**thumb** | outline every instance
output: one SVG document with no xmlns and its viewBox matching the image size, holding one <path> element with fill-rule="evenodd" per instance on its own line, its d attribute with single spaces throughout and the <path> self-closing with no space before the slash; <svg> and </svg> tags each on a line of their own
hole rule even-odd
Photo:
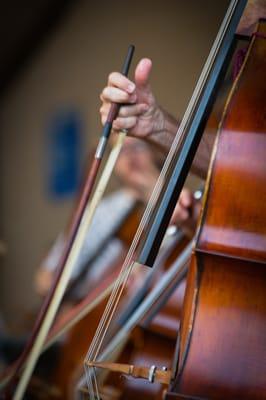
<svg viewBox="0 0 266 400">
<path fill-rule="evenodd" d="M 145 91 L 150 91 L 150 89 L 149 80 L 152 68 L 152 62 L 151 60 L 147 58 L 142 58 L 144 59 L 141 59 L 136 68 L 135 73 L 135 79 L 136 87 L 142 91 L 147 92 Z"/>
</svg>

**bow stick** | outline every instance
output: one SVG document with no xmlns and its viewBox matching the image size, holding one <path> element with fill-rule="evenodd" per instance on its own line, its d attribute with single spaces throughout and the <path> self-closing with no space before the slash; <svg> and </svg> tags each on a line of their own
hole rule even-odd
<svg viewBox="0 0 266 400">
<path fill-rule="evenodd" d="M 96 193 L 93 199 L 92 206 L 87 208 L 87 204 L 92 192 L 94 185 L 101 163 L 112 128 L 112 123 L 118 114 L 120 106 L 119 104 L 112 103 L 108 115 L 107 120 L 103 128 L 101 137 L 98 144 L 95 155 L 79 204 L 69 231 L 69 239 L 60 262 L 58 270 L 52 287 L 44 303 L 36 322 L 33 332 L 29 341 L 15 367 L 14 377 L 15 377 L 27 358 L 27 361 L 25 369 L 18 384 L 13 400 L 20 400 L 24 394 L 29 380 L 38 359 L 40 352 L 52 323 L 68 282 L 71 271 L 71 267 L 78 254 L 80 247 L 80 241 L 75 241 L 76 234 L 81 231 L 81 238 L 87 232 L 88 225 L 85 226 L 85 221 L 90 222 L 97 205 L 97 201 L 102 197 L 103 191 Z M 110 161 L 108 165 L 114 165 L 115 161 L 118 156 L 125 136 L 125 132 L 121 132 L 119 136 Z M 134 51 L 134 46 L 130 45 L 127 54 L 122 70 L 123 74 L 127 76 Z M 101 180 L 107 186 L 108 173 Z"/>
</svg>

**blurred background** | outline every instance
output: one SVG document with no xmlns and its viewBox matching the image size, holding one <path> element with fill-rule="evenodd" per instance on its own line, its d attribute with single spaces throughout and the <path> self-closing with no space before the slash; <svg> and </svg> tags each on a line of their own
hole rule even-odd
<svg viewBox="0 0 266 400">
<path fill-rule="evenodd" d="M 1 2 L 0 25 L 0 47 L 1 51 L 0 82 L 0 159 L 1 167 L 0 230 L 0 313 L 7 326 L 15 328 L 21 316 L 37 306 L 39 301 L 33 287 L 33 277 L 41 261 L 59 232 L 65 227 L 76 196 L 83 171 L 101 129 L 99 114 L 100 101 L 99 95 L 111 71 L 120 69 L 129 44 L 133 43 L 137 47 L 131 72 L 138 60 L 145 55 L 153 60 L 152 86 L 159 102 L 174 115 L 181 118 L 228 4 L 228 0 L 213 1 L 209 0 L 138 0 L 127 2 L 120 0 L 93 2 L 82 0 L 31 0 L 19 1 Z"/>
</svg>

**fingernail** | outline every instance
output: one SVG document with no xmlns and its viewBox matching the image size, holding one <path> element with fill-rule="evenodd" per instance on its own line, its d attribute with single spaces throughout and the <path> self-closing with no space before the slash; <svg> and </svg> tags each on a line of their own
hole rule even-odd
<svg viewBox="0 0 266 400">
<path fill-rule="evenodd" d="M 128 92 L 131 93 L 135 90 L 135 85 L 132 83 L 130 83 L 127 88 Z"/>
</svg>

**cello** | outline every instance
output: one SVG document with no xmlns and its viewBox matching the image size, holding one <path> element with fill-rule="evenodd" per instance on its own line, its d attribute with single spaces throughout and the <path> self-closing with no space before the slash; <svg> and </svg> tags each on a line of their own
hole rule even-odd
<svg viewBox="0 0 266 400">
<path fill-rule="evenodd" d="M 265 398 L 265 387 L 262 380 L 265 375 L 265 336 L 262 332 L 265 328 L 265 305 L 262 294 L 265 289 L 265 275 L 263 271 L 265 244 L 265 228 L 260 227 L 258 210 L 262 219 L 265 215 L 265 209 L 262 205 L 265 201 L 265 168 L 263 168 L 263 156 L 266 152 L 263 139 L 258 141 L 260 148 L 257 157 L 254 150 L 255 146 L 252 140 L 248 140 L 251 134 L 244 136 L 248 143 L 247 145 L 236 135 L 236 141 L 240 147 L 236 149 L 230 141 L 223 142 L 223 150 L 239 150 L 236 159 L 240 161 L 240 171 L 243 163 L 244 176 L 240 173 L 237 182 L 240 188 L 242 181 L 247 185 L 244 190 L 249 189 L 252 194 L 249 199 L 253 199 L 254 187 L 262 198 L 257 211 L 252 201 L 243 201 L 240 211 L 236 208 L 238 196 L 235 191 L 231 190 L 231 195 L 225 205 L 225 211 L 227 211 L 227 224 L 222 222 L 224 215 L 220 212 L 215 211 L 214 202 L 209 201 L 213 208 L 207 214 L 209 224 L 204 228 L 200 228 L 200 234 L 202 249 L 196 259 L 198 263 L 195 267 L 195 260 L 192 265 L 186 299 L 181 336 L 181 346 L 178 352 L 179 358 L 175 362 L 177 373 L 175 367 L 171 376 L 162 372 L 140 367 L 129 366 L 123 370 L 134 377 L 146 377 L 151 375 L 155 379 L 169 378 L 171 384 L 165 399 L 199 398 L 198 396 L 217 399 L 230 398 L 230 399 L 243 398 L 249 399 L 256 398 Z M 168 181 L 169 185 L 173 190 L 169 192 L 164 192 L 163 199 L 155 212 L 157 219 L 149 230 L 149 240 L 144 243 L 138 259 L 138 263 L 151 266 L 156 256 L 156 252 L 160 245 L 160 239 L 170 218 L 160 219 L 164 210 L 164 216 L 172 212 L 172 203 L 178 197 L 187 165 L 190 163 L 195 153 L 200 135 L 192 135 L 193 131 L 199 131 L 204 119 L 197 110 L 200 123 L 195 127 L 195 117 L 189 125 L 189 133 L 183 143 L 181 154 Z M 230 322 L 218 326 L 217 321 L 218 310 L 211 314 L 210 323 L 214 328 L 216 335 L 219 339 L 211 348 L 214 354 L 219 354 L 220 358 L 213 357 L 213 364 L 205 362 L 208 358 L 205 354 L 200 358 L 202 347 L 196 346 L 198 334 L 207 350 L 208 338 L 204 331 L 204 313 L 196 307 L 202 300 L 202 310 L 206 304 L 206 311 L 212 311 L 212 307 L 208 303 L 208 290 L 201 290 L 200 284 L 204 282 L 214 293 L 214 306 L 218 303 L 218 308 L 225 319 L 225 310 L 223 310 L 223 301 L 228 300 L 224 303 L 229 309 L 231 302 L 236 305 L 236 310 L 232 307 L 232 316 L 236 312 L 239 303 L 233 301 L 238 294 L 242 295 L 243 304 L 246 308 L 235 322 L 238 329 L 230 329 Z M 214 286 L 214 277 L 211 273 L 215 266 L 215 258 L 218 252 L 222 253 L 222 259 L 225 263 L 232 260 L 234 253 L 233 249 L 238 251 L 233 267 L 236 271 L 234 283 L 226 290 L 225 286 L 220 290 Z M 265 96 L 265 89 L 260 87 L 265 69 L 265 61 L 260 64 L 256 64 L 260 77 L 258 90 L 252 100 L 258 100 L 260 108 L 258 113 L 256 107 L 256 101 L 251 109 L 258 118 L 258 125 L 252 126 L 247 124 L 248 129 L 254 134 L 253 139 L 258 140 L 258 134 L 265 133 L 265 107 L 263 103 Z M 97 391 L 97 383 L 95 372 L 99 367 L 97 360 L 100 346 L 95 342 L 89 355 L 91 360 L 88 365 L 91 370 L 88 374 L 90 381 L 95 384 L 96 396 L 93 388 L 91 398 L 99 398 Z M 221 182 L 225 184 L 226 170 L 229 177 L 227 168 L 231 166 L 232 176 L 236 178 L 237 163 L 230 153 L 231 159 L 225 158 L 226 162 L 219 170 Z M 253 262 L 256 272 L 251 285 L 249 279 L 251 272 L 246 270 L 246 284 L 242 279 L 246 268 L 242 266 L 243 257 L 250 267 Z M 234 224 L 238 216 L 241 222 L 235 229 L 244 234 L 234 242 L 232 221 Z M 219 378 L 222 374 L 221 362 L 225 358 L 223 368 L 229 367 L 230 373 L 225 375 L 227 379 L 220 383 Z M 212 262 L 206 270 L 205 275 L 203 260 L 208 250 L 211 254 L 210 258 Z M 225 257 L 222 251 L 224 247 L 224 241 L 219 245 L 219 237 L 227 240 L 229 255 Z M 250 330 L 243 341 L 244 346 L 241 346 L 239 338 L 247 326 Z M 236 122 L 245 121 L 240 112 L 240 102 L 234 109 L 238 111 Z M 251 239 L 259 239 L 252 250 L 248 243 L 256 241 L 247 239 L 249 230 L 251 230 Z M 214 234 L 214 243 L 210 239 L 213 228 L 217 226 L 220 219 L 221 226 Z M 229 349 L 236 349 L 234 361 L 230 366 L 230 353 Z M 250 315 L 244 315 L 250 313 L 248 305 L 252 303 L 248 295 L 253 295 L 255 300 Z M 254 330 L 248 326 L 253 324 L 252 313 L 258 313 Z M 245 360 L 247 354 L 250 362 L 247 371 L 241 362 Z M 240 152 L 245 147 L 249 155 L 246 161 Z M 215 278 L 223 278 L 224 272 L 221 267 Z M 244 2 L 239 2 L 240 7 L 237 11 L 241 14 L 245 5 Z M 219 71 L 223 69 L 226 57 L 222 57 L 222 66 L 217 67 Z M 233 28 L 234 32 L 240 16 L 234 19 Z M 257 362 L 253 360 L 253 352 L 257 356 L 262 350 L 262 356 L 257 357 Z M 213 381 L 208 382 L 207 369 L 213 377 Z M 260 31 L 256 36 L 264 39 L 265 33 Z M 260 50 L 260 57 L 265 59 L 265 51 Z M 218 190 L 219 195 L 215 198 L 224 198 L 222 192 Z M 251 352 L 246 351 L 247 345 L 251 343 Z M 198 371 L 198 377 L 193 385 L 191 384 Z M 205 100 L 205 107 L 208 108 L 209 98 Z M 258 339 L 258 349 L 256 345 L 253 336 Z M 230 377 L 235 371 L 236 376 L 230 381 Z M 230 389 L 224 389 L 228 380 Z M 228 267 L 228 275 L 233 274 L 232 270 Z M 254 179 L 251 174 L 248 165 L 254 173 Z M 225 292 L 231 292 L 226 300 Z M 253 214 L 248 212 L 250 206 L 253 210 Z M 200 96 L 202 100 L 208 90 Z M 245 259 L 245 244 L 247 248 L 247 255 Z M 191 361 L 198 361 L 197 370 L 195 366 L 196 363 Z M 227 336 L 230 344 L 227 349 Z M 203 388 L 201 393 L 201 379 L 203 383 Z M 222 328 L 227 327 L 224 335 Z M 201 367 L 205 373 L 199 373 Z M 212 358 L 212 351 L 207 354 Z M 257 284 L 257 294 L 255 286 L 253 282 Z M 229 124 L 227 131 L 232 129 Z M 249 75 L 254 77 L 254 71 Z M 241 375 L 241 370 L 247 374 Z M 219 385 L 224 385 L 221 391 Z M 254 225 L 259 226 L 256 231 Z M 195 334 L 195 327 L 199 328 Z M 244 198 L 242 189 L 241 198 Z M 225 239 L 222 234 L 223 230 L 225 234 Z M 233 125 L 234 129 L 238 132 L 237 128 Z M 216 89 L 214 84 L 211 89 Z M 232 185 L 227 183 L 232 190 Z M 223 41 L 226 44 L 228 38 Z M 166 209 L 170 204 L 170 209 Z M 220 302 L 216 297 L 220 297 Z"/>
<path fill-rule="evenodd" d="M 204 208 L 190 268 L 184 306 L 176 372 L 165 399 L 240 399 L 245 400 L 266 399 L 266 302 L 265 298 L 266 282 L 266 169 L 265 161 L 266 147 L 266 87 L 265 82 L 266 60 L 266 20 L 260 22 L 249 46 L 244 63 L 230 94 L 218 134 L 208 179 Z"/>
</svg>

